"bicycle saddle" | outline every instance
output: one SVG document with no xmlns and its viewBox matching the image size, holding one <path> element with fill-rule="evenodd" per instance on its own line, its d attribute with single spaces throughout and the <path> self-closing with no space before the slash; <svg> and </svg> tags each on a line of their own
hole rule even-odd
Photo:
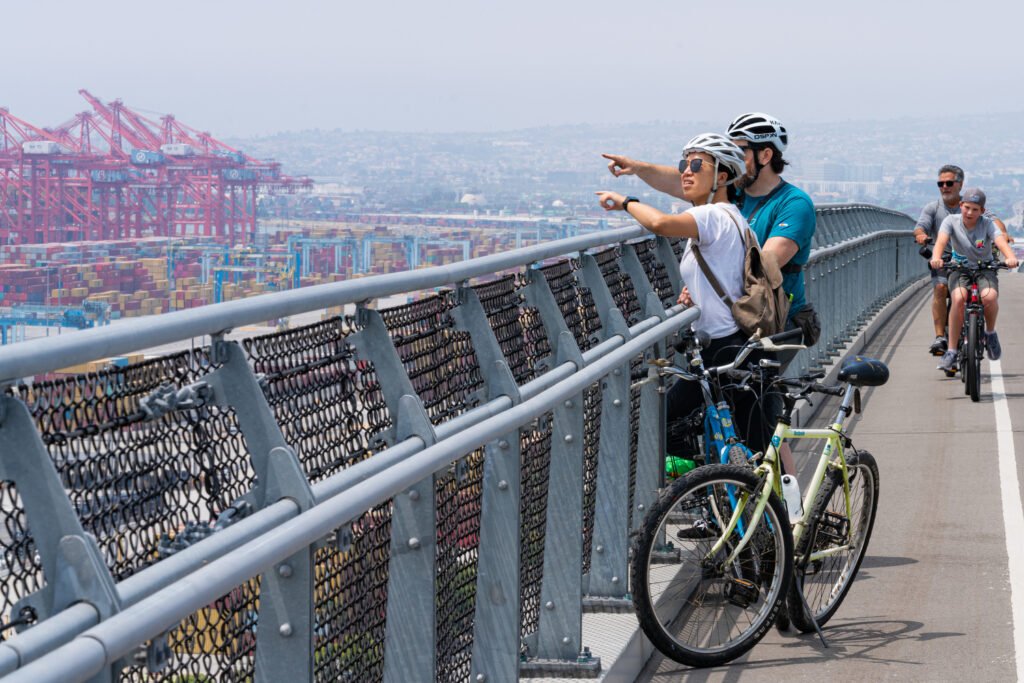
<svg viewBox="0 0 1024 683">
<path fill-rule="evenodd" d="M 840 381 L 849 383 L 857 387 L 868 386 L 879 386 L 885 384 L 889 378 L 889 370 L 885 364 L 880 361 L 861 356 L 854 356 L 843 361 L 838 377 Z"/>
</svg>

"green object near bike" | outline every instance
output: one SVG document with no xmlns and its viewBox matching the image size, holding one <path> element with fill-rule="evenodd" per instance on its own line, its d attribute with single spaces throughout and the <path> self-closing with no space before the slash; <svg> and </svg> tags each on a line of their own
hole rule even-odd
<svg viewBox="0 0 1024 683">
<path fill-rule="evenodd" d="M 697 466 L 694 460 L 669 455 L 666 458 L 665 467 L 666 477 L 670 479 L 676 478 L 694 469 Z"/>
</svg>

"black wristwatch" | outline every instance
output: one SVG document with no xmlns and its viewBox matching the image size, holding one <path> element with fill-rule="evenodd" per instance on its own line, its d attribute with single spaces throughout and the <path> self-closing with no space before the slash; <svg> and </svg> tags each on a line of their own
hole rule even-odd
<svg viewBox="0 0 1024 683">
<path fill-rule="evenodd" d="M 632 196 L 627 196 L 622 203 L 622 210 L 627 211 L 628 204 L 631 202 L 637 202 L 641 201 L 636 197 Z"/>
</svg>

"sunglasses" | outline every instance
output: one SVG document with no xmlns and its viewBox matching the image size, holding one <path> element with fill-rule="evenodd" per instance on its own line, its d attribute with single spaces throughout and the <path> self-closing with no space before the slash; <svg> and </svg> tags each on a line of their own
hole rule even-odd
<svg viewBox="0 0 1024 683">
<path fill-rule="evenodd" d="M 703 159 L 699 158 L 693 158 L 688 164 L 690 171 L 695 174 L 699 172 L 702 167 Z M 687 167 L 687 161 L 684 159 L 679 162 L 678 169 L 680 173 L 684 173 Z"/>
<path fill-rule="evenodd" d="M 940 188 L 950 188 L 954 186 L 958 181 L 937 181 L 937 186 Z"/>
</svg>

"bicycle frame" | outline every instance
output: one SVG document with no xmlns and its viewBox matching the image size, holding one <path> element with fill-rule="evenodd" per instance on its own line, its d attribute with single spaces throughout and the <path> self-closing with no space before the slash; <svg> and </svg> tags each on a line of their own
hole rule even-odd
<svg viewBox="0 0 1024 683">
<path fill-rule="evenodd" d="M 848 385 L 835 420 L 827 429 L 794 429 L 783 421 L 778 423 L 763 461 L 754 471 L 763 480 L 749 528 L 725 561 L 726 566 L 735 562 L 762 520 L 762 513 L 770 495 L 773 491 L 781 497 L 781 474 L 778 448 L 785 439 L 813 439 L 826 441 L 821 453 L 814 473 L 803 500 L 804 516 L 793 525 L 794 547 L 810 523 L 811 508 L 829 467 L 836 468 L 842 472 L 846 514 L 849 519 L 852 515 L 847 464 L 845 456 L 843 426 L 850 413 L 856 390 L 852 385 Z M 749 500 L 749 496 L 744 494 L 734 508 L 732 516 L 724 532 L 707 555 L 708 559 L 719 551 L 735 528 Z M 847 544 L 811 553 L 807 561 L 812 561 L 853 548 L 852 537 Z M 852 535 L 852 526 L 848 533 Z"/>
</svg>

